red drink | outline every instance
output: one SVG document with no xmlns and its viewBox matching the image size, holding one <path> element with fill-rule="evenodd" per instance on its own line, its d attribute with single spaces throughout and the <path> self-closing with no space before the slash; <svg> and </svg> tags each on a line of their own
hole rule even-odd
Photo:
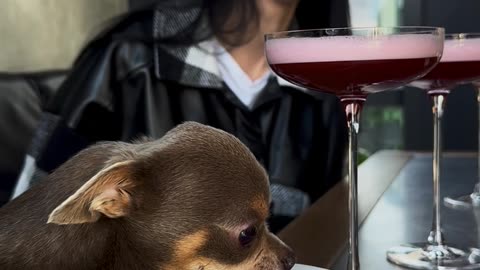
<svg viewBox="0 0 480 270">
<path fill-rule="evenodd" d="M 342 100 L 350 99 L 365 100 L 368 94 L 400 87 L 424 75 L 437 64 L 442 51 L 442 45 L 434 35 L 401 35 L 370 37 L 358 36 L 354 37 L 344 36 L 311 38 L 306 37 L 300 38 L 287 38 L 267 41 L 266 52 L 271 68 L 280 76 L 290 82 L 313 90 L 331 93 L 336 95 Z"/>
<path fill-rule="evenodd" d="M 365 99 L 368 94 L 376 92 L 400 87 L 404 85 L 406 81 L 411 81 L 420 77 L 437 63 L 438 57 L 427 57 L 423 58 L 397 59 L 371 60 L 342 61 L 332 62 L 318 62 L 271 64 L 272 69 L 279 75 L 285 79 L 293 83 L 313 90 L 317 90 L 334 94 L 342 99 L 349 98 L 358 98 Z"/>
</svg>

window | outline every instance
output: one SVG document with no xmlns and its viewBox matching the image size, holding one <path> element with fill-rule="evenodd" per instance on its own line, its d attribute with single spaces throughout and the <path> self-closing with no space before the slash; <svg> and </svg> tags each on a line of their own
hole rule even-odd
<svg viewBox="0 0 480 270">
<path fill-rule="evenodd" d="M 395 92 L 376 94 L 370 97 L 362 113 L 359 140 L 359 161 L 363 160 L 375 152 L 382 149 L 404 149 L 404 112 L 399 93 Z M 350 15 L 352 27 L 361 27 L 382 26 L 386 27 L 402 25 L 402 13 L 404 4 L 403 0 L 350 0 Z"/>
</svg>

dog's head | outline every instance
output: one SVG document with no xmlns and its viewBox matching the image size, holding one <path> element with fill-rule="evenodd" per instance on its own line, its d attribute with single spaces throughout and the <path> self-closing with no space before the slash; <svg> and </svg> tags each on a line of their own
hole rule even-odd
<svg viewBox="0 0 480 270">
<path fill-rule="evenodd" d="M 225 132 L 199 124 L 189 122 L 176 127 L 160 140 L 140 142 L 133 144 L 112 144 L 111 155 L 105 166 L 79 188 L 75 193 L 53 210 L 49 218 L 49 223 L 66 225 L 71 224 L 107 222 L 133 248 L 143 251 L 145 260 L 150 260 L 161 269 L 213 270 L 218 269 L 256 269 L 275 270 L 292 269 L 294 262 L 293 252 L 267 229 L 266 222 L 269 211 L 269 189 L 267 175 L 251 153 L 237 138 Z"/>
</svg>

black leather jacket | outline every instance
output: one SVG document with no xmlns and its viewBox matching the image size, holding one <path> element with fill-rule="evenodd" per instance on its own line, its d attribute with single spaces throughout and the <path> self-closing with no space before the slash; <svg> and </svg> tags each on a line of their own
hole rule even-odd
<svg viewBox="0 0 480 270">
<path fill-rule="evenodd" d="M 346 135 L 344 112 L 335 97 L 321 93 L 303 91 L 292 87 L 279 85 L 276 79 L 272 78 L 251 109 L 246 108 L 224 84 L 215 84 L 211 87 L 189 84 L 172 78 L 180 73 L 202 78 L 197 69 L 186 69 L 184 64 L 157 44 L 140 39 L 132 40 L 132 36 L 151 37 L 153 20 L 151 13 L 126 17 L 114 27 L 105 32 L 86 47 L 76 62 L 69 76 L 50 105 L 49 112 L 61 119 L 53 125 L 46 120 L 38 133 L 30 153 L 37 158 L 38 167 L 48 172 L 87 145 L 100 140 L 131 140 L 143 135 L 159 138 L 175 126 L 185 121 L 195 121 L 217 127 L 233 134 L 247 145 L 267 170 L 272 182 L 304 190 L 314 201 L 341 179 Z"/>
</svg>

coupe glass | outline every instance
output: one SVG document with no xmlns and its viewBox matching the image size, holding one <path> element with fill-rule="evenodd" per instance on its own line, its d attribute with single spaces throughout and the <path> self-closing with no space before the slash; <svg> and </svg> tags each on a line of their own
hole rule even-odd
<svg viewBox="0 0 480 270">
<path fill-rule="evenodd" d="M 375 28 L 342 28 L 290 31 L 274 33 L 266 35 L 266 54 L 270 66 L 279 76 L 292 83 L 311 90 L 334 94 L 339 98 L 345 109 L 349 136 L 348 158 L 349 164 L 348 176 L 349 186 L 349 258 L 348 269 L 353 270 L 360 269 L 358 253 L 358 212 L 357 189 L 357 136 L 359 129 L 359 119 L 363 104 L 369 94 L 400 87 L 423 76 L 437 64 L 442 54 L 443 48 L 444 32 L 443 28 L 423 27 L 409 27 Z"/>
<path fill-rule="evenodd" d="M 480 269 L 480 263 L 478 254 L 457 248 L 446 244 L 441 227 L 440 203 L 441 141 L 441 121 L 447 96 L 456 85 L 472 81 L 480 77 L 480 39 L 479 35 L 461 34 L 450 34 L 445 36 L 443 55 L 438 65 L 424 77 L 410 84 L 427 91 L 433 101 L 434 135 L 433 166 L 433 217 L 432 228 L 426 242 L 405 245 L 390 249 L 387 253 L 387 258 L 393 263 L 415 269 Z"/>
</svg>

